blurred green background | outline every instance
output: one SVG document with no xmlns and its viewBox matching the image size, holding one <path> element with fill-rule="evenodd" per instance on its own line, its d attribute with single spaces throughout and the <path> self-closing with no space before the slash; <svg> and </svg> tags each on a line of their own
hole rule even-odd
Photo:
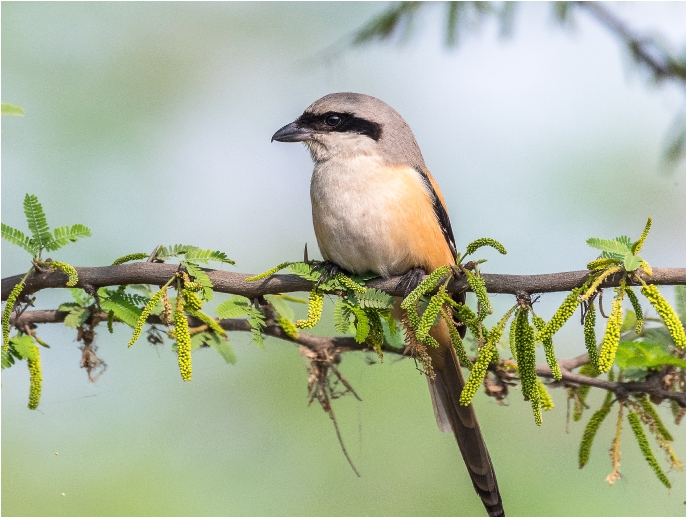
<svg viewBox="0 0 686 517">
<path fill-rule="evenodd" d="M 309 203 L 310 158 L 302 146 L 270 144 L 271 135 L 324 93 L 353 90 L 377 96 L 396 108 L 413 128 L 426 160 L 445 195 L 459 244 L 487 235 L 506 244 L 508 256 L 489 256 L 486 272 L 539 273 L 579 269 L 596 254 L 583 243 L 589 236 L 639 235 L 648 214 L 656 221 L 643 254 L 653 266 L 685 266 L 686 183 L 684 167 L 665 174 L 660 155 L 669 123 L 684 101 L 676 86 L 650 87 L 610 35 L 580 12 L 569 31 L 554 24 L 549 4 L 522 4 L 511 39 L 500 39 L 495 23 L 462 38 L 458 49 L 445 49 L 441 9 L 422 17 L 413 37 L 401 45 L 379 44 L 332 53 L 329 49 L 386 7 L 383 3 L 2 3 L 2 101 L 22 105 L 27 115 L 2 119 L 2 221 L 23 229 L 22 199 L 26 192 L 38 195 L 53 226 L 82 222 L 94 235 L 55 256 L 76 265 L 104 265 L 124 254 L 180 242 L 226 251 L 241 272 L 260 272 L 284 260 L 299 260 L 305 242 L 315 249 Z M 126 351 L 129 331 L 120 327 L 112 337 L 102 328 L 95 341 L 109 368 L 95 384 L 88 383 L 73 332 L 56 324 L 38 329 L 52 348 L 43 352 L 44 393 L 38 411 L 28 411 L 28 373 L 23 363 L 2 373 L 2 511 L 8 516 L 484 515 L 452 438 L 437 431 L 425 382 L 411 361 L 388 357 L 384 363 L 369 365 L 370 355 L 347 353 L 340 368 L 364 400 L 340 399 L 334 407 L 349 451 L 363 477 L 356 479 L 341 453 L 329 418 L 317 407 L 306 407 L 306 365 L 295 346 L 271 339 L 260 350 L 243 335 L 232 336 L 239 363 L 228 367 L 212 349 L 194 353 L 194 381 L 182 384 L 170 345 L 155 349 L 143 341 Z M 669 492 L 653 476 L 632 439 L 625 434 L 621 482 L 607 487 L 612 423 L 601 427 L 590 463 L 582 472 L 576 468 L 577 446 L 588 414 L 565 434 L 565 392 L 553 390 L 557 407 L 538 429 L 516 390 L 505 408 L 480 394 L 475 401 L 509 516 L 685 515 L 686 475 L 672 472 Z M 636 27 L 686 45 L 686 4 L 637 3 L 611 6 Z M 28 259 L 18 248 L 2 245 L 2 277 L 27 271 Z M 556 341 L 561 357 L 582 352 L 581 329 L 572 323 Z M 67 292 L 40 292 L 37 306 L 51 309 L 68 298 Z M 549 317 L 563 296 L 545 295 L 539 312 Z M 676 428 L 676 452 L 686 458 L 686 436 Z M 496 312 L 512 302 L 512 296 L 496 296 Z M 332 333 L 330 319 L 318 331 Z"/>
</svg>

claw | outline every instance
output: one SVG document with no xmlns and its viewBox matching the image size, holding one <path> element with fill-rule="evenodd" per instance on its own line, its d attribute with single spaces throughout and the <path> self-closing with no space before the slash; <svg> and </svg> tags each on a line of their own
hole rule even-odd
<svg viewBox="0 0 686 517">
<path fill-rule="evenodd" d="M 403 289 L 403 297 L 407 297 L 421 282 L 422 278 L 426 275 L 426 271 L 420 267 L 415 267 L 404 274 L 396 286 L 396 289 Z"/>
<path fill-rule="evenodd" d="M 319 289 L 320 285 L 325 282 L 334 277 L 339 273 L 342 273 L 350 276 L 349 272 L 336 264 L 332 262 L 327 260 L 327 261 L 320 262 L 313 266 L 312 271 L 321 271 L 322 273 L 320 277 L 317 281 L 315 285 L 315 289 Z"/>
</svg>

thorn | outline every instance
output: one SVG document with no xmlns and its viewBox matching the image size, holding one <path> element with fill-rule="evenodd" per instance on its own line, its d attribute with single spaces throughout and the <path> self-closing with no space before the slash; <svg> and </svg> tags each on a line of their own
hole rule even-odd
<svg viewBox="0 0 686 517">
<path fill-rule="evenodd" d="M 309 264 L 308 253 L 307 243 L 305 243 L 304 252 L 304 262 L 307 264 Z"/>
<path fill-rule="evenodd" d="M 158 245 L 153 251 L 148 258 L 146 262 L 150 263 L 154 261 L 158 252 L 161 247 L 161 245 Z"/>
</svg>

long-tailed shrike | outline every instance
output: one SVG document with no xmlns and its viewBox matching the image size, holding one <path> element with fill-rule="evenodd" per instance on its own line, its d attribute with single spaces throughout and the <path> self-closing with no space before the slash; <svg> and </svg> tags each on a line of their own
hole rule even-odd
<svg viewBox="0 0 686 517">
<path fill-rule="evenodd" d="M 357 274 L 372 272 L 384 277 L 404 275 L 410 285 L 415 284 L 419 274 L 432 271 L 441 266 L 455 263 L 456 249 L 453 233 L 442 194 L 425 165 L 420 149 L 409 126 L 393 108 L 374 97 L 353 93 L 334 93 L 317 100 L 296 120 L 277 131 L 271 139 L 284 142 L 303 142 L 309 150 L 315 165 L 310 188 L 314 229 L 322 257 L 331 265 Z M 440 344 L 439 348 L 426 347 L 436 376 L 429 386 L 437 422 L 443 432 L 453 432 L 475 488 L 490 516 L 505 516 L 494 470 L 472 405 L 465 407 L 458 403 L 465 382 L 445 322 L 440 320 L 430 333 Z M 464 301 L 464 293 L 456 299 Z"/>
</svg>

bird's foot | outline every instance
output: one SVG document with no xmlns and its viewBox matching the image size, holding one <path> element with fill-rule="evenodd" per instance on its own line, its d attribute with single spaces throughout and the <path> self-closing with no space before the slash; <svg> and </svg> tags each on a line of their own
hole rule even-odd
<svg viewBox="0 0 686 517">
<path fill-rule="evenodd" d="M 422 267 L 417 267 L 408 271 L 402 276 L 400 280 L 396 286 L 396 289 L 403 291 L 403 297 L 405 298 L 421 283 L 422 279 L 426 274 L 426 272 Z"/>
<path fill-rule="evenodd" d="M 327 261 L 320 262 L 313 266 L 312 271 L 321 271 L 321 276 L 317 281 L 315 285 L 315 289 L 319 289 L 320 285 L 333 278 L 339 273 L 342 273 L 349 277 L 352 274 L 340 266 L 330 261 L 326 260 Z"/>
</svg>

